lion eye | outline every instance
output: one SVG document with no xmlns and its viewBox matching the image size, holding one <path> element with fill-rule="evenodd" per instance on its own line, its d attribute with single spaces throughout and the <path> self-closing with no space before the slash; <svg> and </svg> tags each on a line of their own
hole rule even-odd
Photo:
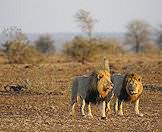
<svg viewBox="0 0 162 132">
<path fill-rule="evenodd" d="M 107 90 L 107 88 L 105 88 L 102 90 L 106 92 Z"/>
<path fill-rule="evenodd" d="M 110 83 L 113 88 L 114 84 L 111 82 L 112 83 Z"/>
<path fill-rule="evenodd" d="M 139 78 L 138 81 L 141 81 L 141 78 Z"/>
</svg>

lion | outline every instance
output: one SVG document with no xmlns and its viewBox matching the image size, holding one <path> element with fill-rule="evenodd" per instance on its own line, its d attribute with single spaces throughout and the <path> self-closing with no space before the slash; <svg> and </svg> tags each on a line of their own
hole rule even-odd
<svg viewBox="0 0 162 132">
<path fill-rule="evenodd" d="M 102 119 L 104 119 L 106 118 L 105 111 L 105 98 L 112 89 L 112 84 L 110 76 L 110 74 L 109 70 L 103 69 L 101 70 L 94 70 L 91 74 L 87 75 L 79 76 L 74 79 L 71 92 L 71 104 L 72 110 L 71 115 L 74 115 L 75 111 L 74 108 L 77 101 L 77 97 L 80 97 L 82 102 L 81 109 L 81 113 L 83 117 L 85 114 L 84 109 L 86 103 L 88 106 L 88 116 L 93 117 L 92 113 L 91 112 L 91 103 L 97 104 L 96 103 L 102 102 Z"/>
<path fill-rule="evenodd" d="M 134 109 L 136 114 L 140 116 L 143 116 L 143 114 L 139 112 L 139 100 L 141 95 L 143 91 L 142 78 L 141 76 L 135 73 L 129 73 L 125 75 L 117 74 L 112 75 L 112 82 L 114 85 L 113 91 L 116 99 L 115 106 L 115 112 L 119 114 L 119 115 L 123 115 L 123 113 L 122 106 L 123 102 L 130 102 L 135 104 L 135 105 Z"/>
</svg>

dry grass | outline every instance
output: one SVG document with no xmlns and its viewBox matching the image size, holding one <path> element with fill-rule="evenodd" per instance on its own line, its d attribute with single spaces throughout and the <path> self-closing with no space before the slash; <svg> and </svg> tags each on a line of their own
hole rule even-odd
<svg viewBox="0 0 162 132">
<path fill-rule="evenodd" d="M 140 108 L 144 115 L 142 118 L 135 115 L 131 104 L 126 104 L 124 107 L 124 117 L 115 116 L 113 111 L 112 114 L 107 114 L 107 120 L 101 120 L 100 117 L 99 111 L 97 106 L 93 106 L 92 111 L 94 118 L 90 119 L 85 117 L 81 117 L 79 110 L 79 106 L 75 109 L 77 109 L 76 117 L 69 116 L 69 104 L 70 90 L 71 82 L 74 76 L 83 74 L 87 73 L 91 71 L 97 66 L 99 62 L 91 63 L 84 65 L 77 63 L 71 61 L 73 60 L 68 60 L 68 61 L 60 56 L 54 57 L 50 56 L 45 62 L 49 64 L 31 64 L 17 65 L 1 64 L 0 67 L 0 113 L 0 131 L 54 131 L 58 130 L 71 131 L 130 131 L 160 131 L 160 105 L 162 101 L 162 95 L 161 91 L 155 90 L 145 89 L 141 101 Z M 153 88 L 162 87 L 162 65 L 161 61 L 158 56 L 145 56 L 141 55 L 137 56 L 133 55 L 121 55 L 116 56 L 109 56 L 110 64 L 112 73 L 124 73 L 132 70 L 142 75 L 144 85 L 154 85 Z M 31 85 L 27 91 L 19 95 L 17 94 L 9 94 L 3 91 L 4 86 L 8 84 L 19 83 L 24 79 L 28 79 L 31 81 Z M 62 60 L 57 58 L 61 57 Z"/>
</svg>

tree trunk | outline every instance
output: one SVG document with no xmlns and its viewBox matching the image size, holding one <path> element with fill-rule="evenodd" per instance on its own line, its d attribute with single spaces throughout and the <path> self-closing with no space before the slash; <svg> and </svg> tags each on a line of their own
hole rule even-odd
<svg viewBox="0 0 162 132">
<path fill-rule="evenodd" d="M 88 38 L 90 42 L 92 38 L 92 31 L 90 29 L 88 32 Z"/>
<path fill-rule="evenodd" d="M 136 53 L 139 53 L 140 51 L 140 43 L 136 43 Z"/>
<path fill-rule="evenodd" d="M 82 57 L 81 62 L 83 64 L 85 64 L 85 57 Z"/>
</svg>

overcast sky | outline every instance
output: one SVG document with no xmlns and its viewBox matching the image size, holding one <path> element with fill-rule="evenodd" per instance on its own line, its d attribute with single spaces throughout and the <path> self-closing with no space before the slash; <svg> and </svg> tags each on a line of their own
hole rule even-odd
<svg viewBox="0 0 162 132">
<path fill-rule="evenodd" d="M 126 26 L 129 21 L 135 19 L 143 19 L 152 25 L 156 26 L 162 22 L 162 0 L 0 0 L 0 27 L 1 29 L 5 27 L 13 26 L 17 26 L 21 28 L 25 32 L 31 33 L 58 32 L 79 32 L 80 29 L 74 19 L 75 13 L 80 9 L 84 9 L 90 12 L 98 21 L 95 27 L 95 32 L 122 32 L 126 30 Z"/>
</svg>

